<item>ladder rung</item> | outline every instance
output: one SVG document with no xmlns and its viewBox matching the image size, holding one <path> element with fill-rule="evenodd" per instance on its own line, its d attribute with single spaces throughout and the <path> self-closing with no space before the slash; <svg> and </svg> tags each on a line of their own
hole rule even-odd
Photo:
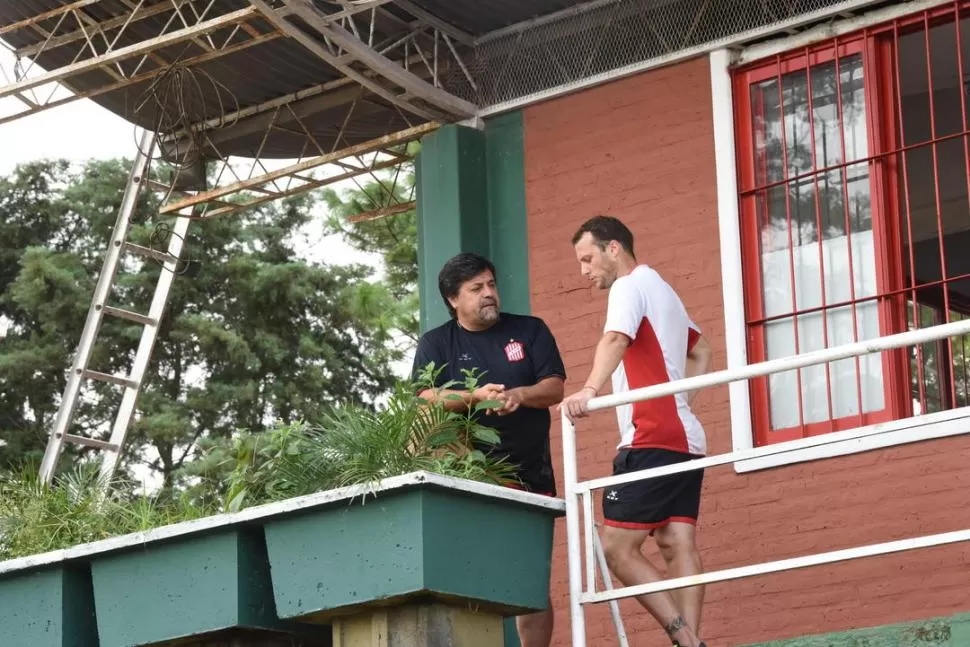
<svg viewBox="0 0 970 647">
<path fill-rule="evenodd" d="M 103 306 L 103 313 L 145 325 L 153 326 L 157 325 L 157 321 L 151 317 L 130 311 L 110 306 Z"/>
<path fill-rule="evenodd" d="M 77 445 L 86 446 L 98 449 L 116 451 L 119 449 L 117 445 L 105 441 L 69 434 L 65 434 L 63 438 L 65 442 L 68 442 Z"/>
<path fill-rule="evenodd" d="M 176 259 L 166 252 L 156 250 L 132 243 L 126 242 L 124 245 L 124 249 L 129 252 L 146 257 L 152 258 L 161 262 L 167 262 Z"/>
<path fill-rule="evenodd" d="M 137 382 L 123 377 L 112 375 L 91 370 L 82 370 L 82 375 L 88 378 L 111 383 L 135 389 L 139 386 Z"/>
</svg>

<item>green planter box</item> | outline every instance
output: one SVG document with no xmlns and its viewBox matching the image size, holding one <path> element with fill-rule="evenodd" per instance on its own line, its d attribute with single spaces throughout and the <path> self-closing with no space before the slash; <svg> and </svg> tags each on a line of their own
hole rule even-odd
<svg viewBox="0 0 970 647">
<path fill-rule="evenodd" d="M 315 622 L 359 611 L 367 606 L 401 604 L 416 600 L 444 600 L 508 616 L 543 608 L 547 605 L 554 520 L 562 514 L 562 501 L 502 488 L 421 473 L 387 480 L 375 497 L 365 501 L 337 495 L 329 505 L 316 506 L 301 513 L 267 521 L 264 527 L 279 617 Z"/>
<path fill-rule="evenodd" d="M 123 647 L 161 644 L 196 644 L 196 639 L 230 641 L 233 636 L 260 635 L 271 645 L 295 637 L 298 644 L 330 645 L 329 618 L 368 612 L 375 604 L 428 606 L 434 602 L 472 606 L 489 615 L 508 616 L 545 607 L 547 600 L 553 525 L 565 508 L 561 500 L 421 472 L 388 479 L 377 488 L 360 486 L 321 493 L 0 563 L 0 647 Z M 362 493 L 369 494 L 365 505 L 359 501 Z"/>
<path fill-rule="evenodd" d="M 24 572 L 15 572 L 0 576 L 0 645 L 31 647 L 99 647 L 90 574 L 85 568 L 49 568 Z"/>
<path fill-rule="evenodd" d="M 147 545 L 93 559 L 91 568 L 101 647 L 141 645 L 211 633 L 231 628 L 282 629 L 287 627 L 276 618 L 269 571 L 262 534 L 259 529 L 236 527 L 211 534 L 183 536 L 177 541 Z"/>
</svg>

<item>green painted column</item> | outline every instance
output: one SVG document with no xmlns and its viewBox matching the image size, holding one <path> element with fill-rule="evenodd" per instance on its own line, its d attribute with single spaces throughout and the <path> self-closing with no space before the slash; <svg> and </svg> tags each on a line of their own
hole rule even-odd
<svg viewBox="0 0 970 647">
<path fill-rule="evenodd" d="M 486 124 L 488 205 L 490 258 L 496 266 L 503 310 L 519 314 L 530 314 L 529 257 L 525 184 L 523 122 L 521 111 L 490 119 Z"/>
<path fill-rule="evenodd" d="M 437 276 L 444 262 L 456 254 L 465 251 L 477 252 L 489 258 L 495 264 L 503 311 L 530 314 L 528 237 L 525 188 L 523 120 L 521 112 L 514 112 L 486 120 L 483 130 L 448 124 L 424 139 L 416 164 L 420 314 L 422 332 L 446 322 L 449 316 L 438 289 Z M 504 623 L 505 647 L 520 647 L 513 618 Z"/>
<path fill-rule="evenodd" d="M 447 310 L 441 299 L 437 284 L 438 273 L 445 260 L 460 252 L 469 251 L 485 255 L 496 265 L 504 311 L 529 313 L 528 258 L 524 178 L 523 134 L 521 113 L 517 112 L 487 120 L 482 130 L 458 125 L 446 125 L 423 140 L 416 167 L 418 218 L 418 253 L 422 331 L 439 325 L 448 319 Z"/>
<path fill-rule="evenodd" d="M 476 129 L 452 125 L 447 125 L 423 139 L 417 165 L 418 244 L 421 320 L 422 330 L 436 326 L 448 319 L 447 309 L 441 301 L 437 285 L 437 275 L 444 262 L 459 251 L 471 251 L 485 255 L 489 254 L 486 171 L 485 166 L 486 150 L 484 133 Z"/>
</svg>

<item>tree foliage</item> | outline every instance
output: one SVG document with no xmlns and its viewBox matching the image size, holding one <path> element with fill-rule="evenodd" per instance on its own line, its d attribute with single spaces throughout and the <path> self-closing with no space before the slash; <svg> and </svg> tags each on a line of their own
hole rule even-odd
<svg viewBox="0 0 970 647">
<path fill-rule="evenodd" d="M 316 423 L 333 403 L 364 404 L 387 392 L 395 382 L 390 363 L 401 354 L 386 343 L 389 332 L 374 323 L 385 311 L 367 300 L 372 292 L 383 296 L 368 266 L 331 266 L 301 261 L 293 233 L 314 218 L 311 198 L 304 197 L 253 209 L 242 214 L 193 223 L 173 287 L 139 402 L 140 417 L 129 432 L 128 452 L 131 465 L 148 456 L 151 468 L 171 486 L 183 465 L 195 457 L 196 441 L 206 437 L 225 437 L 242 428 L 257 433 L 275 421 Z M 92 161 L 76 169 L 61 161 L 25 164 L 0 182 L 0 439 L 0 467 L 39 456 L 52 425 L 70 362 L 80 335 L 128 175 L 126 161 Z M 89 367 L 107 373 L 128 374 L 142 326 L 106 316 Z M 120 400 L 120 386 L 88 383 L 76 416 L 75 433 L 104 435 Z M 146 314 L 162 266 L 150 260 L 120 275 L 110 304 Z M 154 196 L 145 192 L 140 199 L 130 241 L 162 249 L 168 242 Z"/>
<path fill-rule="evenodd" d="M 339 192 L 329 188 L 322 193 L 322 199 L 329 209 L 327 224 L 329 231 L 341 235 L 346 242 L 359 251 L 376 254 L 380 257 L 382 280 L 369 286 L 367 290 L 359 292 L 357 305 L 361 314 L 370 318 L 378 330 L 404 343 L 405 347 L 416 344 L 419 330 L 418 298 L 417 217 L 414 209 L 389 216 L 368 220 L 354 221 L 353 216 L 392 205 L 408 203 L 414 192 L 414 175 L 409 167 L 385 174 L 360 185 L 356 188 Z"/>
</svg>

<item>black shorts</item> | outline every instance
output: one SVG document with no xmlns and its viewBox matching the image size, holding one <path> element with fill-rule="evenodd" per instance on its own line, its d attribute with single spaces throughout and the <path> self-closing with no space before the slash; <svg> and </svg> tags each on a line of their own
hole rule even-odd
<svg viewBox="0 0 970 647">
<path fill-rule="evenodd" d="M 543 447 L 526 452 L 519 452 L 515 455 L 476 444 L 476 448 L 497 459 L 501 459 L 514 468 L 514 482 L 508 487 L 553 497 L 557 496 L 556 480 L 551 458 L 551 453 L 548 443 Z"/>
<path fill-rule="evenodd" d="M 540 464 L 533 464 L 524 469 L 518 469 L 516 476 L 522 482 L 510 485 L 517 489 L 523 489 L 527 491 L 551 497 L 557 497 L 557 492 L 555 478 L 551 462 L 543 462 Z"/>
<path fill-rule="evenodd" d="M 672 522 L 697 523 L 703 479 L 703 469 L 686 472 L 630 483 L 604 490 L 603 499 L 604 520 L 607 526 L 631 529 L 654 529 Z M 688 461 L 698 457 L 688 454 L 664 449 L 648 448 L 620 449 L 613 463 L 613 474 L 618 475 Z"/>
<path fill-rule="evenodd" d="M 514 477 L 519 480 L 508 485 L 508 487 L 556 498 L 557 492 L 554 471 L 550 460 L 544 460 L 540 459 L 526 464 L 518 464 Z"/>
</svg>

